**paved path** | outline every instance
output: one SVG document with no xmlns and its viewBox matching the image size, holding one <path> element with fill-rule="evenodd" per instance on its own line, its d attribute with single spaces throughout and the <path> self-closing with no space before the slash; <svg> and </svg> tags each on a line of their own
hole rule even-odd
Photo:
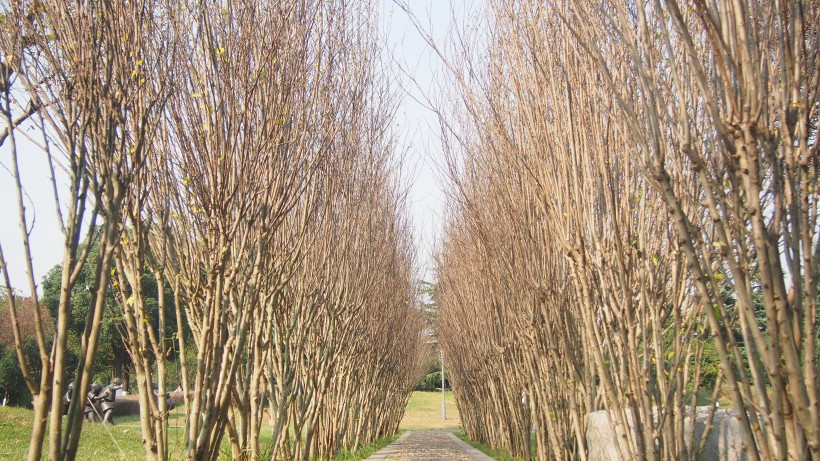
<svg viewBox="0 0 820 461">
<path fill-rule="evenodd" d="M 408 431 L 393 443 L 365 460 L 366 461 L 493 461 L 491 458 L 457 438 L 453 433 L 442 431 Z"/>
</svg>

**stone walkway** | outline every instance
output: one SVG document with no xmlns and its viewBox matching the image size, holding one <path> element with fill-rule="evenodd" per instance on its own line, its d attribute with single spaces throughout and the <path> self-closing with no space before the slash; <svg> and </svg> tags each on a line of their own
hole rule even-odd
<svg viewBox="0 0 820 461">
<path fill-rule="evenodd" d="M 393 443 L 365 460 L 366 461 L 493 461 L 491 458 L 457 438 L 453 433 L 442 431 L 408 431 Z"/>
</svg>

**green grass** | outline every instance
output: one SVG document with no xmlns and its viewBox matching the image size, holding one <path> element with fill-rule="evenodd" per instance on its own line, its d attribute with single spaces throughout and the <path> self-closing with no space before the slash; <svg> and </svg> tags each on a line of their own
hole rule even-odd
<svg viewBox="0 0 820 461">
<path fill-rule="evenodd" d="M 108 426 L 97 425 L 84 427 L 82 433 L 76 460 L 95 460 L 103 459 L 120 460 L 145 459 L 145 453 L 138 424 L 134 427 L 127 423 L 122 425 Z M 4 441 L 0 446 L 0 460 L 25 460 L 31 431 L 32 412 L 26 409 L 10 407 L 0 407 L 0 440 Z M 169 433 L 169 450 L 174 459 L 182 458 L 184 434 L 179 429 L 171 429 Z"/>
<path fill-rule="evenodd" d="M 115 417 L 115 426 L 103 426 L 99 424 L 88 425 L 83 428 L 77 457 L 78 461 L 121 460 L 145 459 L 145 450 L 141 441 L 139 417 L 135 416 Z M 0 407 L 0 461 L 15 461 L 25 459 L 31 431 L 33 411 L 22 408 L 8 407 Z M 184 460 L 184 416 L 181 409 L 176 409 L 169 417 L 170 424 L 168 433 L 169 445 L 169 460 Z M 366 458 L 396 439 L 397 436 L 385 438 L 352 452 L 341 452 L 335 460 L 344 461 L 358 461 Z M 271 428 L 263 428 L 260 437 L 263 452 L 270 446 Z M 227 438 L 223 441 L 220 459 L 230 460 L 230 444 Z"/>
<path fill-rule="evenodd" d="M 714 390 L 706 388 L 700 388 L 697 393 L 696 406 L 707 406 L 713 402 L 712 395 Z M 717 395 L 717 402 L 723 407 L 730 407 L 731 409 L 732 403 L 728 386 L 724 383 L 720 385 L 720 388 Z M 691 397 L 691 391 L 684 398 L 685 405 L 689 405 Z"/>
<path fill-rule="evenodd" d="M 371 444 L 366 445 L 353 452 L 341 451 L 334 459 L 337 461 L 360 461 L 365 459 L 374 454 L 394 441 L 400 436 L 403 431 L 399 431 L 396 435 L 383 438 Z"/>
<path fill-rule="evenodd" d="M 470 440 L 465 433 L 458 431 L 460 432 L 455 432 L 455 435 L 470 445 L 497 461 L 523 461 L 523 459 L 511 456 L 510 454 L 502 450 L 495 450 L 486 445 Z M 534 455 L 535 443 L 535 439 L 533 435 L 531 438 L 531 451 Z"/>
<path fill-rule="evenodd" d="M 412 393 L 408 402 L 403 419 L 400 424 L 400 428 L 406 430 L 447 429 L 456 430 L 461 427 L 460 417 L 452 391 L 445 391 L 446 412 L 447 420 L 442 420 L 442 404 L 440 391 L 432 392 L 417 391 Z"/>
</svg>

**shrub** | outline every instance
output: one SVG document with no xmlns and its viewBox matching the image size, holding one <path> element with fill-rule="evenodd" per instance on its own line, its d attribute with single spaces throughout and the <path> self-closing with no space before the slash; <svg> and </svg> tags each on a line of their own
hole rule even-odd
<svg viewBox="0 0 820 461">
<path fill-rule="evenodd" d="M 19 367 L 17 356 L 14 348 L 0 344 L 0 400 L 5 401 L 7 405 L 18 406 L 30 406 L 31 402 L 31 395 L 26 385 L 21 371 Z M 30 339 L 25 345 L 34 347 L 24 347 L 24 351 L 27 352 L 33 349 L 36 356 L 36 345 L 28 344 L 34 341 Z"/>
<path fill-rule="evenodd" d="M 427 374 L 421 381 L 417 384 L 415 389 L 421 391 L 433 391 L 441 388 L 441 371 L 436 371 Z"/>
</svg>

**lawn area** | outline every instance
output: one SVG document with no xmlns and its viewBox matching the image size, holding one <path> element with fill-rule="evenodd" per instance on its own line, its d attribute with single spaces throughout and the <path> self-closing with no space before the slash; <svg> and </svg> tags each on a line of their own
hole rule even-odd
<svg viewBox="0 0 820 461">
<path fill-rule="evenodd" d="M 462 432 L 456 432 L 455 435 L 470 445 L 497 461 L 523 461 L 523 459 L 513 457 L 507 452 L 500 450 L 495 450 L 484 444 L 478 443 L 471 440 Z M 531 435 L 531 450 L 534 456 L 536 445 L 535 436 Z"/>
<path fill-rule="evenodd" d="M 142 444 L 138 416 L 115 418 L 116 426 L 88 425 L 83 428 L 77 459 L 81 461 L 118 460 L 134 460 L 145 459 L 145 452 Z M 15 461 L 25 459 L 31 430 L 32 410 L 12 407 L 0 407 L 0 461 Z M 170 416 L 169 437 L 169 460 L 180 460 L 184 458 L 184 435 L 181 425 L 184 421 L 182 410 L 177 408 Z M 336 460 L 341 461 L 359 461 L 374 453 L 397 438 L 389 437 L 367 446 L 362 447 L 353 453 L 346 452 L 340 453 Z M 270 428 L 263 428 L 260 438 L 263 446 L 270 444 Z M 230 447 L 228 441 L 223 441 L 223 454 L 220 459 L 230 460 Z"/>
<path fill-rule="evenodd" d="M 416 391 L 411 394 L 404 417 L 399 425 L 402 430 L 451 430 L 463 440 L 496 460 L 503 461 L 521 461 L 504 452 L 491 449 L 485 445 L 479 444 L 469 440 L 461 430 L 461 423 L 454 396 L 450 391 L 445 392 L 447 420 L 442 421 L 441 404 L 441 392 L 428 392 Z"/>
<path fill-rule="evenodd" d="M 120 459 L 145 459 L 145 453 L 141 440 L 140 431 L 136 417 L 126 419 L 121 417 L 116 426 L 89 425 L 83 428 L 77 459 L 81 460 Z M 31 430 L 32 411 L 26 409 L 11 407 L 0 407 L 0 438 L 5 442 L 0 445 L 0 460 L 20 460 L 25 459 Z M 172 459 L 182 459 L 182 448 L 184 436 L 179 429 L 169 429 L 169 448 Z"/>
<path fill-rule="evenodd" d="M 461 425 L 459 414 L 452 391 L 445 392 L 446 411 L 447 420 L 442 420 L 442 411 L 441 392 L 428 392 L 416 391 L 411 394 L 404 416 L 400 424 L 400 429 L 407 430 L 442 429 L 460 429 Z"/>
</svg>

